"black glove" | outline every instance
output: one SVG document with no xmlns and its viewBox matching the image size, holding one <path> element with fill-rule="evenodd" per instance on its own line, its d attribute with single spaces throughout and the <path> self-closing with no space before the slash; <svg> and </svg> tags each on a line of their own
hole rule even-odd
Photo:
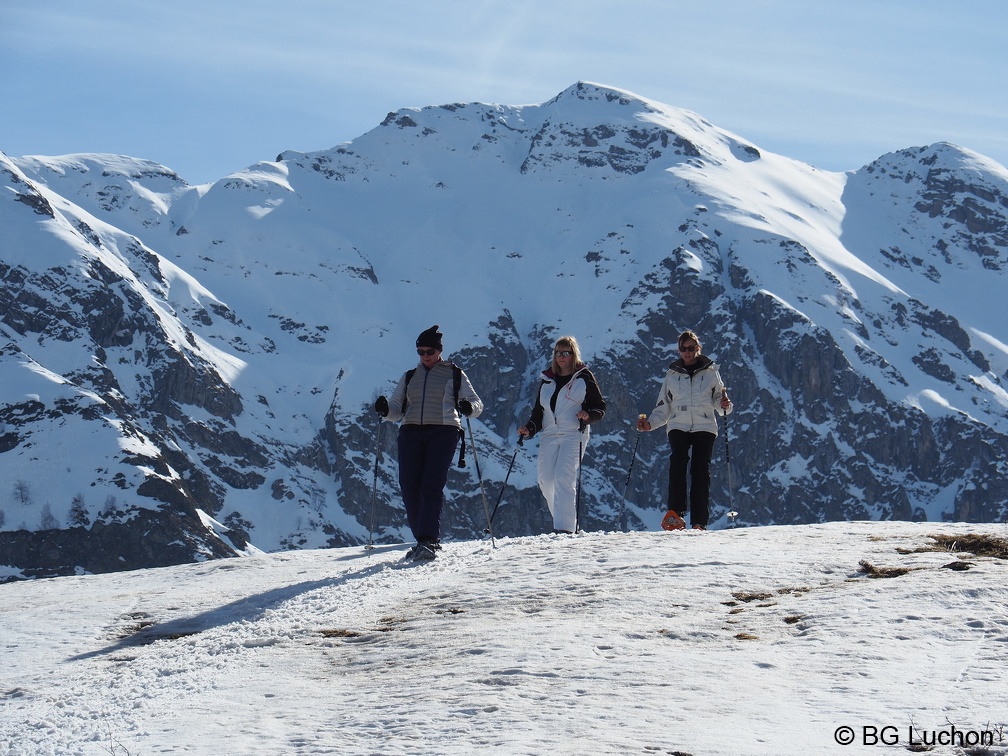
<svg viewBox="0 0 1008 756">
<path fill-rule="evenodd" d="M 386 397 L 382 395 L 375 401 L 374 410 L 383 417 L 387 416 L 389 412 L 389 406 Z"/>
<path fill-rule="evenodd" d="M 460 399 L 458 403 L 458 409 L 463 415 L 467 417 L 471 416 L 473 409 L 472 404 L 466 399 Z"/>
</svg>

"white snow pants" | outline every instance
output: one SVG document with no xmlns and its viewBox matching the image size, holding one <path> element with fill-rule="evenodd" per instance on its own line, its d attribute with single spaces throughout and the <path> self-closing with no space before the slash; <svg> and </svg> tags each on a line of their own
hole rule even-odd
<svg viewBox="0 0 1008 756">
<path fill-rule="evenodd" d="M 588 430 L 582 433 L 575 430 L 571 432 L 545 433 L 541 435 L 538 462 L 538 484 L 553 518 L 554 529 L 574 532 L 577 525 L 576 500 L 578 468 L 589 438 Z"/>
</svg>

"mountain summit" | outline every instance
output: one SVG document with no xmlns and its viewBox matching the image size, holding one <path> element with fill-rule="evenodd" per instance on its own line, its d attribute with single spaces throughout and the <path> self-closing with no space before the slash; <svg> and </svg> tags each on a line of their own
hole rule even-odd
<svg viewBox="0 0 1008 756">
<path fill-rule="evenodd" d="M 0 559 L 12 578 L 169 564 L 248 551 L 359 544 L 368 540 L 373 497 L 377 541 L 396 542 L 408 532 L 397 496 L 394 431 L 379 428 L 370 404 L 416 362 L 412 341 L 430 323 L 441 323 L 447 356 L 463 366 L 488 408 L 472 428 L 485 492 L 502 500 L 494 528 L 507 536 L 544 532 L 550 525 L 535 485 L 535 446 L 519 451 L 506 488 L 502 486 L 539 372 L 557 335 L 576 335 L 610 405 L 605 421 L 594 427 L 582 475 L 587 528 L 655 529 L 665 508 L 667 444 L 659 432 L 635 438 L 635 415 L 652 407 L 681 330 L 693 328 L 721 369 L 737 407 L 715 448 L 713 526 L 724 527 L 731 506 L 746 525 L 873 519 L 1004 521 L 1008 516 L 1008 323 L 999 308 L 1008 266 L 1008 170 L 951 143 L 908 148 L 846 173 L 828 172 L 766 151 L 696 115 L 612 88 L 581 81 L 542 105 L 510 106 L 470 103 L 398 110 L 360 138 L 317 153 L 286 152 L 205 186 L 191 186 L 165 166 L 122 156 L 0 157 L 0 223 L 5 245 L 0 260 Z M 485 526 L 479 481 L 474 465 L 450 474 L 446 529 L 455 538 L 476 538 Z"/>
</svg>

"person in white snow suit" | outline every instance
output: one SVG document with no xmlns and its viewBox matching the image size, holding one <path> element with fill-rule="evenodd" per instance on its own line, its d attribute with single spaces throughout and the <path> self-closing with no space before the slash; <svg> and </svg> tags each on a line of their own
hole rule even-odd
<svg viewBox="0 0 1008 756">
<path fill-rule="evenodd" d="M 718 430 L 717 415 L 732 413 L 733 405 L 727 394 L 717 366 L 711 359 L 701 354 L 701 344 L 695 332 L 685 330 L 678 338 L 679 358 L 669 366 L 654 409 L 648 416 L 641 415 L 636 423 L 638 431 L 650 431 L 666 426 L 671 449 L 669 461 L 668 510 L 662 521 L 662 527 L 667 530 L 684 529 L 688 502 L 692 528 L 705 530 L 709 521 L 710 480 L 710 463 Z M 687 497 L 687 470 L 689 474 L 689 493 Z"/>
<path fill-rule="evenodd" d="M 448 471 L 462 432 L 460 415 L 476 417 L 483 411 L 483 404 L 464 372 L 451 362 L 442 359 L 442 335 L 437 324 L 419 334 L 416 343 L 420 363 L 401 377 L 391 397 L 379 396 L 374 405 L 375 411 L 388 421 L 402 421 L 398 437 L 399 483 L 409 526 L 417 543 L 406 556 L 415 560 L 432 560 L 440 548 L 441 522 Z"/>
<path fill-rule="evenodd" d="M 604 417 L 606 405 L 594 376 L 582 361 L 578 344 L 573 336 L 563 336 L 556 342 L 550 367 L 542 373 L 538 391 L 530 419 L 517 431 L 522 438 L 530 438 L 541 431 L 538 462 L 538 484 L 553 518 L 554 532 L 572 534 L 579 528 L 576 506 L 579 467 L 590 437 L 589 426 Z"/>
</svg>

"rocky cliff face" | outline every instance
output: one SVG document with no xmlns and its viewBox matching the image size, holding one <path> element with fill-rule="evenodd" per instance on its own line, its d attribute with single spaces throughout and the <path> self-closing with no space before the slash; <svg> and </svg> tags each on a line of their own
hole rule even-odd
<svg viewBox="0 0 1008 756">
<path fill-rule="evenodd" d="M 737 407 L 715 449 L 714 518 L 721 527 L 731 506 L 748 525 L 846 519 L 950 519 L 1003 522 L 1008 516 L 1008 334 L 998 299 L 1008 263 L 1008 173 L 995 163 L 946 143 L 896 152 L 849 174 L 829 174 L 769 153 L 688 113 L 582 82 L 541 106 L 517 108 L 470 104 L 400 111 L 354 142 L 315 154 L 286 153 L 206 187 L 191 187 L 169 170 L 143 161 L 105 156 L 0 160 L 0 223 L 5 241 L 0 261 L 0 455 L 0 558 L 14 577 L 149 566 L 265 549 L 353 544 L 409 537 L 396 493 L 395 426 L 380 427 L 369 405 L 415 363 L 413 338 L 435 321 L 446 333 L 446 355 L 462 365 L 488 407 L 473 425 L 468 467 L 450 474 L 446 537 L 478 538 L 498 497 L 497 534 L 522 535 L 551 527 L 535 485 L 535 443 L 519 450 L 514 440 L 555 337 L 577 335 L 609 402 L 608 418 L 594 427 L 582 478 L 585 528 L 655 528 L 665 507 L 667 449 L 662 433 L 636 435 L 632 421 L 651 408 L 682 329 L 696 329 L 729 386 Z"/>
</svg>

